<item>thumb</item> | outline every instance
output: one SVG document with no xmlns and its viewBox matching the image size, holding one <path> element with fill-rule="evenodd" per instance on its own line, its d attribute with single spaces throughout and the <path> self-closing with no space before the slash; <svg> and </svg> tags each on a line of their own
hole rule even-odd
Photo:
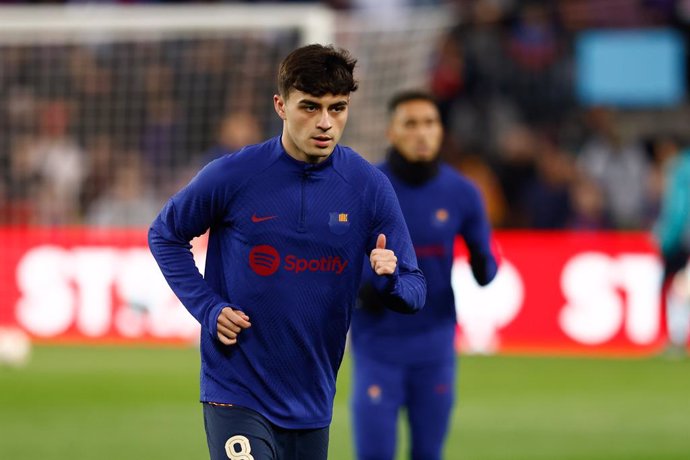
<svg viewBox="0 0 690 460">
<path fill-rule="evenodd" d="M 385 234 L 379 234 L 377 240 L 376 245 L 376 249 L 385 249 L 386 245 L 386 238 Z"/>
</svg>

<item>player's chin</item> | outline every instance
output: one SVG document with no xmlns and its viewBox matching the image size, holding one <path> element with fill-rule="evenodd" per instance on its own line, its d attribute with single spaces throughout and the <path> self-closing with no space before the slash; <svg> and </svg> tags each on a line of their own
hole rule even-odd
<svg viewBox="0 0 690 460">
<path fill-rule="evenodd" d="M 415 156 L 418 162 L 430 162 L 434 160 L 436 156 L 436 152 L 434 150 L 427 148 L 423 148 L 425 149 L 419 149 L 415 152 Z"/>
<path fill-rule="evenodd" d="M 307 154 L 311 159 L 318 160 L 322 160 L 328 157 L 334 150 L 334 146 L 330 146 L 326 148 L 311 149 Z"/>
</svg>

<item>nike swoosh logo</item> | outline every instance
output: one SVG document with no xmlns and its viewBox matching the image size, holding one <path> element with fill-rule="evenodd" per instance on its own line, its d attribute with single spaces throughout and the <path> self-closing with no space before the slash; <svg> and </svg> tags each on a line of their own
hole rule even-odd
<svg viewBox="0 0 690 460">
<path fill-rule="evenodd" d="M 253 214 L 251 218 L 251 220 L 253 223 L 257 223 L 273 219 L 279 217 L 275 215 L 271 216 L 265 216 L 259 217 L 255 215 L 257 214 Z"/>
</svg>

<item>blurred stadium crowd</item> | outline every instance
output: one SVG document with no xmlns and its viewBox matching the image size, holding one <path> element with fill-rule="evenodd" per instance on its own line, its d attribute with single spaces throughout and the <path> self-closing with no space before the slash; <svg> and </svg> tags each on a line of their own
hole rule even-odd
<svg viewBox="0 0 690 460">
<path fill-rule="evenodd" d="M 502 228 L 573 229 L 649 229 L 657 214 L 661 190 L 661 168 L 665 158 L 690 144 L 688 97 L 673 107 L 624 108 L 582 105 L 575 94 L 574 38 L 580 31 L 599 28 L 635 29 L 666 27 L 683 37 L 688 65 L 690 1 L 680 0 L 454 0 L 418 0 L 379 2 L 375 0 L 334 0 L 319 2 L 338 9 L 359 10 L 452 4 L 458 22 L 438 43 L 429 61 L 429 88 L 441 103 L 447 130 L 445 159 L 477 182 L 483 192 L 493 225 Z M 239 97 L 256 90 L 258 82 L 274 81 L 275 64 L 296 42 L 277 40 L 285 45 L 269 49 L 260 40 L 199 40 L 158 44 L 129 42 L 102 47 L 79 45 L 39 46 L 0 44 L 0 225 L 62 225 L 147 226 L 158 211 L 163 199 L 183 184 L 198 167 L 219 154 L 279 133 L 278 121 L 260 114 L 270 113 L 272 89 L 261 97 Z M 141 3 L 127 0 L 113 3 Z"/>
</svg>

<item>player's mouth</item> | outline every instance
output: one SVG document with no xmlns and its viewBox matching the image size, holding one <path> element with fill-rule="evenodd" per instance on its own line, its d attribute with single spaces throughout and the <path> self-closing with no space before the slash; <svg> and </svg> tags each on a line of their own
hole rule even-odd
<svg viewBox="0 0 690 460">
<path fill-rule="evenodd" d="M 422 157 L 426 157 L 431 156 L 432 152 L 431 146 L 427 144 L 417 144 L 415 148 L 415 151 L 418 156 Z"/>
<path fill-rule="evenodd" d="M 312 138 L 315 144 L 318 148 L 328 148 L 331 144 L 333 139 L 329 136 L 314 136 Z"/>
</svg>

